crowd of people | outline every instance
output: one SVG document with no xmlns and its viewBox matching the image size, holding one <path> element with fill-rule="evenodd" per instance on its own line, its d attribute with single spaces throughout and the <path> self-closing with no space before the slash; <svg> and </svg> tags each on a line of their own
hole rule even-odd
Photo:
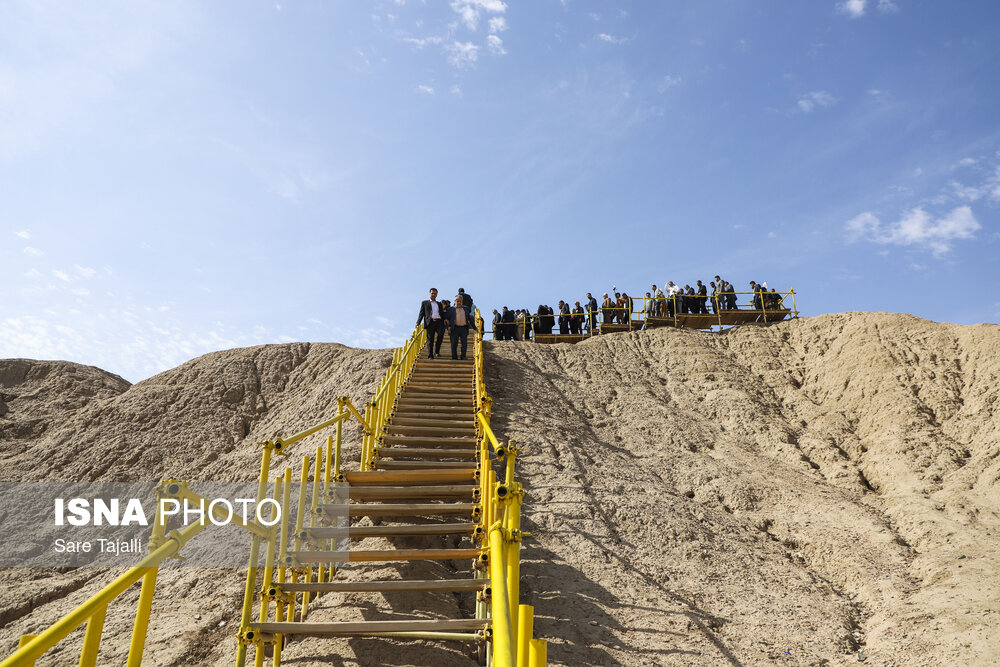
<svg viewBox="0 0 1000 667">
<path fill-rule="evenodd" d="M 687 284 L 681 286 L 670 280 L 661 288 L 654 284 L 644 297 L 632 297 L 623 292 L 604 293 L 601 303 L 588 292 L 583 302 L 575 301 L 572 305 L 560 299 L 557 311 L 547 304 L 540 304 L 534 315 L 527 309 L 510 310 L 506 305 L 500 311 L 493 309 L 493 333 L 496 340 L 529 340 L 532 334 L 552 334 L 558 323 L 559 334 L 582 334 L 597 331 L 599 321 L 604 324 L 630 324 L 635 312 L 642 312 L 646 318 L 654 317 L 673 318 L 680 314 L 709 314 L 709 306 L 712 314 L 737 309 L 737 293 L 733 284 L 716 275 L 707 286 L 699 279 L 694 286 Z M 750 306 L 755 310 L 778 310 L 781 306 L 781 297 L 774 288 L 768 289 L 767 284 L 751 280 L 749 284 L 752 297 Z"/>
</svg>

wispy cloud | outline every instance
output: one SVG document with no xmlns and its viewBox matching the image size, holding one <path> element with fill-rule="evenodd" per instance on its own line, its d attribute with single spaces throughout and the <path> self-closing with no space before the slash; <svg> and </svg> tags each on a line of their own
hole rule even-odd
<svg viewBox="0 0 1000 667">
<path fill-rule="evenodd" d="M 27 246 L 23 248 L 22 253 L 33 256 L 40 256 L 44 253 L 38 249 L 31 246 Z"/>
<path fill-rule="evenodd" d="M 421 84 L 415 87 L 415 91 L 425 95 L 433 96 L 436 92 L 432 86 Z"/>
<path fill-rule="evenodd" d="M 26 230 L 20 230 L 22 231 L 18 231 L 14 232 L 15 235 L 22 239 L 26 240 L 30 239 L 31 235 L 29 234 L 31 233 Z"/>
<path fill-rule="evenodd" d="M 800 96 L 797 101 L 797 109 L 804 113 L 808 113 L 819 107 L 825 108 L 833 105 L 838 101 L 835 97 L 826 91 L 814 91 Z"/>
<path fill-rule="evenodd" d="M 605 33 L 600 33 L 595 37 L 600 41 L 616 45 L 620 45 L 628 42 L 628 38 L 621 37 L 617 37 L 613 35 Z"/>
<path fill-rule="evenodd" d="M 70 282 L 71 280 L 70 276 L 66 273 L 62 271 L 58 270 L 52 270 L 52 275 L 60 280 L 67 282 Z"/>
<path fill-rule="evenodd" d="M 84 278 L 91 278 L 97 273 L 95 269 L 89 267 L 85 267 L 75 263 L 74 268 L 79 275 Z"/>
<path fill-rule="evenodd" d="M 864 212 L 845 223 L 845 229 L 849 241 L 866 241 L 882 245 L 916 246 L 931 250 L 936 256 L 940 256 L 950 250 L 954 241 L 972 239 L 981 226 L 969 206 L 960 206 L 943 216 L 936 218 L 919 206 L 905 213 L 897 222 L 883 223 L 876 215 L 869 211 Z"/>
<path fill-rule="evenodd" d="M 454 0 L 450 5 L 453 11 L 458 14 L 461 21 L 469 30 L 475 31 L 478 27 L 480 17 L 483 12 L 501 14 L 506 11 L 507 5 L 501 0 Z"/>
<path fill-rule="evenodd" d="M 660 94 L 664 93 L 668 90 L 678 85 L 682 82 L 682 78 L 679 76 L 665 75 L 657 84 L 657 89 Z"/>
<path fill-rule="evenodd" d="M 452 84 L 449 89 L 451 94 L 459 98 L 463 97 L 463 92 L 461 86 L 457 84 Z"/>
<path fill-rule="evenodd" d="M 853 19 L 862 17 L 866 12 L 868 4 L 868 0 L 845 0 L 837 4 L 837 10 L 842 13 Z M 876 8 L 880 13 L 887 14 L 895 13 L 899 11 L 899 7 L 894 0 L 877 0 Z"/>
<path fill-rule="evenodd" d="M 478 53 L 479 47 L 471 42 L 463 42 L 455 41 L 447 47 L 449 54 L 449 62 L 454 66 L 461 69 L 468 68 L 474 66 L 478 58 Z"/>
<path fill-rule="evenodd" d="M 851 18 L 859 18 L 864 15 L 866 8 L 867 0 L 846 0 L 837 5 L 837 9 L 842 13 L 846 14 Z"/>
<path fill-rule="evenodd" d="M 502 17 L 496 17 L 490 18 L 488 24 L 490 33 L 494 35 L 507 30 L 508 26 L 505 18 L 501 16 Z"/>
<path fill-rule="evenodd" d="M 487 36 L 487 44 L 490 52 L 496 55 L 503 55 L 507 53 L 504 48 L 502 39 L 498 36 L 493 34 Z"/>
</svg>

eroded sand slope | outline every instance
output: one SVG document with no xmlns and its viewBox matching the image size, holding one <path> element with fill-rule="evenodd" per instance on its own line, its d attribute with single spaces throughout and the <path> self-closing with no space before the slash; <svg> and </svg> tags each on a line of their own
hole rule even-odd
<svg viewBox="0 0 1000 667">
<path fill-rule="evenodd" d="M 846 313 L 712 334 L 667 329 L 599 337 L 574 346 L 489 343 L 487 379 L 495 400 L 494 428 L 525 447 L 520 468 L 528 492 L 522 598 L 535 606 L 537 635 L 549 638 L 552 665 L 686 665 L 815 664 L 974 665 L 1000 662 L 1000 561 L 995 550 L 1000 521 L 1000 419 L 996 414 L 1000 369 L 1000 327 L 938 324 L 905 315 Z M 340 393 L 362 405 L 391 359 L 388 351 L 362 351 L 331 344 L 294 344 L 233 350 L 207 355 L 133 386 L 103 371 L 62 362 L 0 361 L 0 438 L 6 479 L 254 479 L 259 462 L 258 440 L 293 432 L 331 414 Z M 190 569 L 161 577 L 150 634 L 149 665 L 230 664 L 242 583 L 238 572 Z M 45 626 L 108 581 L 110 572 L 5 570 L 0 575 L 0 647 L 7 653 L 19 635 Z M 294 641 L 286 650 L 287 664 L 471 664 L 461 648 L 427 645 L 410 652 L 387 640 Z M 312 620 L 380 617 L 412 606 L 413 600 L 355 595 L 324 597 Z M 110 611 L 101 662 L 122 663 L 137 589 Z M 433 600 L 434 613 L 444 616 L 467 612 L 465 603 L 447 594 Z M 76 635 L 41 664 L 75 664 Z"/>
</svg>

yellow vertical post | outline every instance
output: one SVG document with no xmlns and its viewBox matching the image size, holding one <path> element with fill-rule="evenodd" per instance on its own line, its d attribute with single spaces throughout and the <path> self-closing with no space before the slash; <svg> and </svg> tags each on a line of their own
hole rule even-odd
<svg viewBox="0 0 1000 667">
<path fill-rule="evenodd" d="M 529 654 L 528 667 L 547 667 L 547 641 L 539 639 L 531 639 L 529 646 Z"/>
<path fill-rule="evenodd" d="M 315 527 L 316 523 L 317 512 L 320 502 L 320 492 L 321 472 L 318 464 L 314 472 L 314 482 L 312 487 L 310 500 L 309 523 L 310 528 Z M 312 596 L 307 592 L 302 592 L 302 607 L 301 618 L 304 620 L 308 614 L 309 602 Z M 313 566 L 311 565 L 306 568 L 306 573 L 304 579 L 304 583 L 312 583 Z M 325 568 L 322 564 L 317 566 L 319 573 L 318 580 L 322 581 Z M 321 449 L 317 448 L 317 462 L 321 453 Z"/>
<path fill-rule="evenodd" d="M 519 572 L 520 526 L 521 493 L 520 484 L 515 484 L 513 488 L 509 488 L 509 496 L 505 510 L 506 527 L 509 533 L 509 541 L 506 545 L 505 563 L 506 567 L 506 582 L 508 590 L 507 596 L 510 609 L 511 618 L 517 618 L 519 599 Z M 516 642 L 517 636 L 517 629 L 515 625 L 512 629 L 512 634 Z"/>
<path fill-rule="evenodd" d="M 504 564 L 504 540 L 503 530 L 497 523 L 491 527 L 489 536 L 490 548 L 490 566 L 492 587 L 493 637 L 493 664 L 499 667 L 516 667 L 514 656 L 513 631 L 509 603 L 507 597 L 507 588 L 504 582 L 505 571 Z"/>
<path fill-rule="evenodd" d="M 106 604 L 99 607 L 90 617 L 87 623 L 83 641 L 83 645 L 79 662 L 79 667 L 95 667 L 96 665 L 103 627 L 106 615 L 107 606 Z"/>
<path fill-rule="evenodd" d="M 263 573 L 262 588 L 265 590 L 271 587 L 273 581 L 277 534 L 273 526 L 272 527 L 267 542 L 265 557 L 265 565 Z M 262 596 L 259 611 L 259 622 L 268 622 L 270 607 L 270 602 L 266 596 Z M 275 479 L 272 497 L 278 504 L 282 495 L 283 477 L 279 477 Z M 272 520 L 276 519 L 275 512 L 278 510 L 272 510 L 270 518 Z"/>
<path fill-rule="evenodd" d="M 342 457 L 342 434 L 343 418 L 336 423 L 335 431 L 336 437 L 335 437 L 333 453 L 333 469 L 331 474 L 329 463 L 330 459 L 328 450 L 326 478 L 326 484 L 328 487 L 333 480 L 339 481 L 341 475 Z M 341 402 L 338 409 L 338 414 L 342 414 L 343 405 Z M 328 447 L 330 443 L 328 438 Z"/>
<path fill-rule="evenodd" d="M 533 633 L 533 606 L 520 604 L 518 607 L 517 640 L 517 667 L 528 667 L 529 651 L 529 646 Z"/>
<path fill-rule="evenodd" d="M 366 405 L 365 414 L 365 422 L 369 427 L 365 437 L 367 444 L 362 459 L 363 470 L 371 470 L 374 458 L 374 426 L 372 423 L 374 417 L 373 408 L 373 404 L 370 400 Z"/>
<path fill-rule="evenodd" d="M 494 470 L 490 468 L 487 474 L 488 480 L 488 506 L 486 526 L 488 528 L 497 520 L 496 515 L 497 506 L 496 503 L 496 475 Z"/>
<path fill-rule="evenodd" d="M 288 541 L 288 516 L 290 509 L 290 497 L 292 481 L 292 470 L 289 466 L 285 468 L 280 510 L 280 528 L 278 548 L 278 557 L 277 583 L 280 592 L 281 586 L 286 581 L 287 567 L 286 561 Z M 275 667 L 279 667 L 281 659 L 281 650 L 283 643 L 283 637 L 280 633 L 275 636 L 275 643 L 273 651 L 273 663 Z M 281 622 L 285 616 L 286 604 L 283 598 L 278 598 L 275 602 L 275 620 Z M 309 457 L 304 457 L 307 461 Z"/>
<path fill-rule="evenodd" d="M 141 663 L 155 589 L 158 568 L 149 568 L 147 573 L 143 576 L 127 661 L 127 667 L 138 667 Z M 161 514 L 160 496 L 157 492 L 157 503 L 154 512 L 154 519 L 149 544 L 151 548 L 157 548 L 161 544 L 166 532 L 166 527 Z"/>
<path fill-rule="evenodd" d="M 18 649 L 22 648 L 33 640 L 39 635 L 36 634 L 24 634 L 19 637 Z M 31 659 L 23 663 L 23 667 L 35 667 L 35 659 Z"/>
<path fill-rule="evenodd" d="M 247 577 L 245 586 L 243 606 L 241 612 L 241 621 L 240 630 L 241 634 L 248 629 L 252 613 L 252 607 L 257 571 L 257 563 L 259 556 L 260 537 L 254 533 L 251 538 L 251 545 Z M 263 451 L 255 507 L 259 506 L 265 496 L 269 471 L 270 462 L 273 446 L 272 442 L 263 443 Z M 246 660 L 247 645 L 240 640 L 237 651 L 236 667 L 244 667 Z"/>
</svg>

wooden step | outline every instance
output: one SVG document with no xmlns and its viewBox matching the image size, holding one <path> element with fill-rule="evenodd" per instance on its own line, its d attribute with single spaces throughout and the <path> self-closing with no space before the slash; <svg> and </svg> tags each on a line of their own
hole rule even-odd
<svg viewBox="0 0 1000 667">
<path fill-rule="evenodd" d="M 440 498 L 471 497 L 475 491 L 480 488 L 476 485 L 439 485 L 437 486 L 408 486 L 402 487 L 382 486 L 359 487 L 350 489 L 350 498 L 358 500 L 380 500 L 414 498 Z"/>
<path fill-rule="evenodd" d="M 347 482 L 352 485 L 375 485 L 379 486 L 412 484 L 417 485 L 424 485 L 448 483 L 459 483 L 476 479 L 476 469 L 465 464 L 465 468 L 460 470 L 446 469 L 441 470 L 393 471 L 380 470 L 368 471 L 350 471 L 344 473 Z"/>
<path fill-rule="evenodd" d="M 463 437 L 442 437 L 411 435 L 403 435 L 387 434 L 383 436 L 383 443 L 387 445 L 398 445 L 402 446 L 421 445 L 419 446 L 428 445 L 432 446 L 437 445 L 453 447 L 457 448 L 465 446 L 474 447 L 478 444 L 475 436 Z"/>
<path fill-rule="evenodd" d="M 475 503 L 409 503 L 403 504 L 353 503 L 346 506 L 351 517 L 372 516 L 427 516 L 470 515 L 479 506 Z M 321 504 L 320 508 L 326 513 L 335 516 L 343 516 L 345 505 L 337 505 Z"/>
<path fill-rule="evenodd" d="M 315 623 L 303 622 L 281 622 L 251 623 L 250 627 L 266 637 L 274 634 L 291 635 L 361 635 L 388 632 L 442 632 L 477 631 L 485 629 L 489 625 L 489 620 L 475 619 L 441 619 L 435 620 L 360 621 Z"/>
<path fill-rule="evenodd" d="M 289 551 L 288 554 L 292 556 L 300 563 L 357 562 L 381 562 L 476 559 L 484 552 L 482 548 L 459 548 L 457 549 L 409 549 L 363 550 L 352 549 L 345 551 Z"/>
<path fill-rule="evenodd" d="M 397 405 L 393 416 L 421 417 L 438 419 L 445 418 L 449 419 L 458 418 L 475 419 L 475 408 L 471 402 L 464 405 L 446 405 L 429 402 L 410 402 Z"/>
<path fill-rule="evenodd" d="M 306 530 L 307 537 L 314 539 L 360 539 L 372 537 L 428 536 L 473 534 L 478 524 L 474 523 L 436 523 L 434 524 L 417 524 L 343 527 L 314 527 Z"/>
<path fill-rule="evenodd" d="M 383 471 L 402 471 L 407 470 L 412 471 L 447 468 L 456 469 L 469 469 L 470 463 L 463 461 L 458 462 L 442 461 L 403 461 L 387 460 L 383 459 L 376 462 L 376 467 Z"/>
<path fill-rule="evenodd" d="M 435 418 L 423 418 L 404 415 L 395 415 L 392 420 L 390 426 L 394 427 L 403 426 L 409 426 L 455 428 L 465 426 L 474 431 L 475 431 L 475 421 L 466 415 L 457 416 L 451 419 Z"/>
<path fill-rule="evenodd" d="M 384 447 L 376 449 L 376 456 L 380 458 L 390 458 L 394 459 L 405 458 L 451 458 L 474 459 L 478 456 L 479 452 L 478 448 L 462 449 L 425 448 L 409 447 Z"/>
<path fill-rule="evenodd" d="M 440 580 L 386 580 L 346 582 L 300 583 L 287 583 L 281 584 L 281 589 L 286 592 L 384 592 L 415 591 L 428 592 L 432 591 L 449 592 L 479 591 L 490 585 L 488 579 L 442 579 Z"/>
<path fill-rule="evenodd" d="M 451 424 L 446 426 L 409 425 L 392 423 L 387 426 L 387 433 L 395 435 L 420 436 L 430 437 L 475 436 L 475 428 L 471 420 L 467 420 L 468 422 L 464 427 L 459 424 Z"/>
</svg>

